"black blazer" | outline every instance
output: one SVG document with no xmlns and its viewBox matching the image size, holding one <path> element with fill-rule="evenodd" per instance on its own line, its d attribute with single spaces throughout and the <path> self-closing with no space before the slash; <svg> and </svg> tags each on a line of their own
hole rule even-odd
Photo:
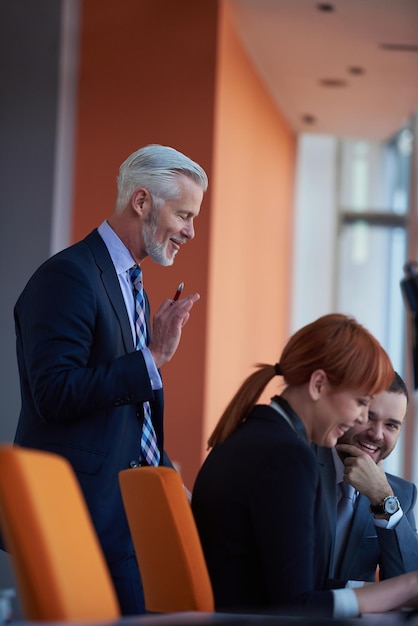
<svg viewBox="0 0 418 626">
<path fill-rule="evenodd" d="M 144 401 L 150 401 L 153 421 L 160 449 L 163 450 L 163 390 L 153 392 L 142 353 L 135 350 L 127 313 L 117 276 L 110 255 L 96 229 L 82 241 L 59 253 L 45 262 L 28 282 L 15 307 L 15 317 L 22 404 L 15 440 L 16 444 L 55 452 L 67 458 L 76 472 L 107 559 L 111 563 L 134 553 L 119 489 L 118 472 L 129 467 L 131 461 L 138 459 Z M 146 297 L 146 319 L 149 327 L 149 303 Z"/>
<path fill-rule="evenodd" d="M 218 610 L 279 612 L 285 608 L 303 607 L 311 613 L 318 610 L 325 615 L 332 616 L 333 600 L 332 591 L 322 591 L 327 579 L 329 544 L 328 527 L 322 501 L 318 463 L 306 439 L 300 437 L 274 409 L 268 406 L 257 405 L 243 424 L 224 442 L 211 451 L 199 472 L 193 490 L 192 505 L 213 586 L 216 606 Z"/>
<path fill-rule="evenodd" d="M 388 529 L 375 527 L 373 515 L 369 511 L 369 499 L 360 493 L 358 497 L 348 539 L 338 570 L 329 574 L 334 578 L 341 579 L 341 584 L 349 580 L 375 581 L 377 565 L 380 569 L 380 579 L 390 578 L 411 571 L 418 570 L 418 538 L 414 513 L 417 494 L 417 490 L 414 484 L 401 478 L 387 474 L 388 481 L 399 500 L 404 514 L 394 529 Z M 331 449 L 318 446 L 315 450 L 318 458 L 323 484 L 323 490 L 327 505 L 329 523 L 334 542 L 337 506 L 336 497 L 336 481 L 335 468 Z"/>
</svg>

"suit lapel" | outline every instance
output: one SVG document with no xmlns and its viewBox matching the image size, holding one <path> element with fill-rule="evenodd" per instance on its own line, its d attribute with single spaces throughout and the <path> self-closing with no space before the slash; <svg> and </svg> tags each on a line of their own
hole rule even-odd
<svg viewBox="0 0 418 626">
<path fill-rule="evenodd" d="M 330 577 L 332 574 L 334 556 L 335 536 L 336 520 L 337 502 L 336 481 L 335 468 L 332 456 L 331 450 L 327 448 L 315 446 L 317 458 L 319 463 L 326 510 L 330 529 L 330 535 L 332 539 L 332 545 L 330 559 Z"/>
<path fill-rule="evenodd" d="M 112 263 L 112 269 L 104 271 L 102 274 L 102 281 L 110 302 L 119 321 L 121 329 L 126 352 L 132 352 L 135 348 L 125 304 L 120 288 L 119 282 Z"/>
<path fill-rule="evenodd" d="M 337 498 L 335 468 L 330 449 L 321 447 L 317 449 L 317 456 L 320 467 L 322 484 L 323 484 L 323 488 L 326 494 L 326 506 L 330 522 L 331 528 L 335 528 L 336 518 Z"/>
<path fill-rule="evenodd" d="M 90 248 L 95 259 L 96 263 L 99 268 L 102 282 L 109 299 L 109 302 L 115 313 L 120 325 L 124 344 L 127 353 L 132 352 L 135 348 L 133 341 L 131 329 L 125 304 L 118 279 L 111 257 L 103 240 L 98 233 L 96 229 L 85 238 L 86 243 Z"/>
</svg>

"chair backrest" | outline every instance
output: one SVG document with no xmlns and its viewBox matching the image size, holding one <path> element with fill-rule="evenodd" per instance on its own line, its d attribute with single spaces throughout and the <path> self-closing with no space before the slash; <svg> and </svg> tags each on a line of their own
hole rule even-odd
<svg viewBox="0 0 418 626">
<path fill-rule="evenodd" d="M 120 617 L 120 611 L 114 587 L 80 487 L 72 468 L 67 460 L 55 454 L 3 444 L 0 448 L 0 526 L 6 548 L 11 554 L 11 561 L 25 618 L 29 620 L 89 620 L 116 619 Z"/>
<path fill-rule="evenodd" d="M 119 478 L 123 500 L 142 578 L 146 609 L 151 612 L 161 613 L 187 611 L 199 611 L 214 612 L 214 604 L 212 588 L 194 517 L 179 474 L 173 468 L 161 467 L 141 467 L 124 470 L 119 473 Z"/>
</svg>

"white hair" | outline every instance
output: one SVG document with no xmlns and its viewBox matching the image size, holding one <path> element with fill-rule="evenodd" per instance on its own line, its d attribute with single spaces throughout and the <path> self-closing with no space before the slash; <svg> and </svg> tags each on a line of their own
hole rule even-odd
<svg viewBox="0 0 418 626">
<path fill-rule="evenodd" d="M 171 147 L 154 144 L 150 144 L 136 151 L 125 160 L 120 167 L 117 182 L 117 194 L 115 212 L 121 212 L 126 208 L 134 191 L 140 187 L 146 188 L 150 193 L 156 206 L 164 201 L 177 199 L 180 194 L 180 190 L 177 179 L 179 174 L 189 177 L 205 192 L 208 185 L 208 178 L 203 168 L 180 152 Z"/>
</svg>

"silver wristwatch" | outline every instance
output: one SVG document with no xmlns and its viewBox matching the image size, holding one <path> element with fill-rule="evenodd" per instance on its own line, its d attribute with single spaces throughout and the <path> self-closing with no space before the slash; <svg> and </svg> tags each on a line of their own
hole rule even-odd
<svg viewBox="0 0 418 626">
<path fill-rule="evenodd" d="M 393 495 L 385 497 L 382 503 L 375 505 L 370 505 L 369 510 L 374 514 L 384 515 L 388 517 L 388 518 L 399 510 L 400 504 L 398 498 Z"/>
</svg>

